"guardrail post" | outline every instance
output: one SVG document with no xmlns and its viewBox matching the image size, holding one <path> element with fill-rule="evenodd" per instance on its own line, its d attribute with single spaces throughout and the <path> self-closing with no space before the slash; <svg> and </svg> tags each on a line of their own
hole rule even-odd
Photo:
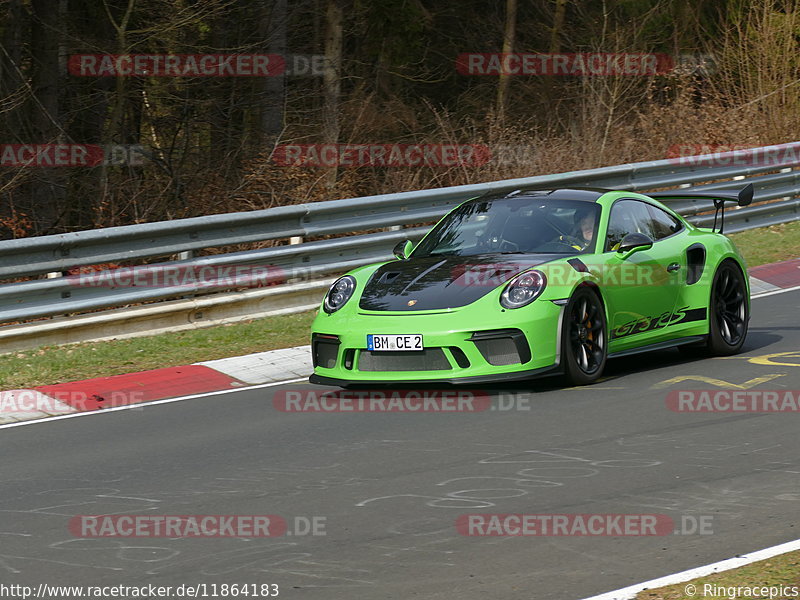
<svg viewBox="0 0 800 600">
<path fill-rule="evenodd" d="M 778 172 L 783 173 L 788 173 L 792 172 L 792 169 L 793 168 L 790 167 L 782 169 Z M 786 201 L 790 200 L 793 197 L 789 196 L 786 196 L 781 198 L 781 200 Z"/>
</svg>

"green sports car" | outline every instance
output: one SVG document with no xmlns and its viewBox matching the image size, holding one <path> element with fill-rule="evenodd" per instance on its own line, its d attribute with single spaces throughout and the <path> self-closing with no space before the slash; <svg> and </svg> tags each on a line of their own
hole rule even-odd
<svg viewBox="0 0 800 600">
<path fill-rule="evenodd" d="M 692 353 L 730 355 L 740 351 L 747 333 L 749 317 L 749 283 L 744 259 L 723 232 L 725 201 L 748 205 L 754 196 L 752 184 L 739 191 L 675 191 L 650 194 L 585 188 L 517 191 L 476 197 L 451 210 L 415 247 L 407 240 L 393 249 L 397 260 L 356 268 L 332 283 L 312 327 L 313 383 L 341 386 L 411 382 L 476 384 L 524 379 L 562 372 L 573 385 L 588 384 L 600 377 L 608 358 L 675 346 Z M 714 228 L 697 228 L 656 199 L 709 200 L 716 209 Z"/>
</svg>

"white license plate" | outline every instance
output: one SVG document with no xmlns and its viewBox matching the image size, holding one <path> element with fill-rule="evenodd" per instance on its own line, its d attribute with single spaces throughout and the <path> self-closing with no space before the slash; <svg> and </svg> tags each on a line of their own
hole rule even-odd
<svg viewBox="0 0 800 600">
<path fill-rule="evenodd" d="M 371 351 L 420 351 L 424 349 L 423 344 L 423 337 L 421 334 L 401 335 L 393 334 L 387 335 L 367 334 L 367 349 Z"/>
</svg>

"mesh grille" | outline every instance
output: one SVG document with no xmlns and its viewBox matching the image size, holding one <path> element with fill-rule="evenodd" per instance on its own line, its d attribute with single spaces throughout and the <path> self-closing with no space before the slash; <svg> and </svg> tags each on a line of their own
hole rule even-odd
<svg viewBox="0 0 800 600">
<path fill-rule="evenodd" d="M 359 355 L 358 366 L 359 371 L 428 371 L 451 370 L 450 364 L 441 348 L 430 348 L 425 350 L 412 352 L 404 351 L 381 351 L 377 352 L 362 350 Z"/>
<path fill-rule="evenodd" d="M 474 342 L 486 361 L 490 364 L 496 366 L 501 366 L 521 363 L 521 360 L 515 343 L 512 338 L 495 338 L 497 339 L 477 340 Z"/>
</svg>

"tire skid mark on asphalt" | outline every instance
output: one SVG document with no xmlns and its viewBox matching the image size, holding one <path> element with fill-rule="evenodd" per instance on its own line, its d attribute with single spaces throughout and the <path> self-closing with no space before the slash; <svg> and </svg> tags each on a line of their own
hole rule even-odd
<svg viewBox="0 0 800 600">
<path fill-rule="evenodd" d="M 235 538 L 217 540 L 217 545 L 224 545 L 224 550 L 192 555 L 186 551 L 184 538 L 162 538 L 150 540 L 130 540 L 110 538 L 70 538 L 51 541 L 43 551 L 34 547 L 31 551 L 0 555 L 0 570 L 21 574 L 38 571 L 43 563 L 71 567 L 140 574 L 139 569 L 147 574 L 180 573 L 186 566 L 196 566 L 203 575 L 221 575 L 246 570 L 305 578 L 316 587 L 332 587 L 374 585 L 369 569 L 355 569 L 339 561 L 316 558 L 299 543 L 277 538 L 244 540 Z M 215 480 L 162 492 L 138 487 L 84 487 L 68 487 L 34 489 L 18 501 L 23 504 L 30 502 L 34 508 L 0 510 L 4 513 L 13 514 L 23 532 L 15 535 L 31 537 L 35 545 L 37 536 L 27 533 L 30 519 L 49 519 L 46 530 L 68 532 L 67 522 L 77 510 L 53 511 L 53 506 L 83 507 L 80 511 L 87 514 L 152 514 L 156 507 L 170 500 L 191 501 L 204 496 L 242 491 L 241 478 L 234 477 L 220 484 Z M 312 472 L 317 467 L 299 467 L 291 473 L 305 472 L 315 478 L 311 481 L 324 481 L 334 485 L 361 484 L 351 478 L 334 478 Z M 245 492 L 253 493 L 253 486 L 246 486 Z M 247 542 L 248 548 L 241 548 L 242 542 Z M 43 482 L 44 486 L 51 486 L 53 482 Z M 123 476 L 116 484 L 125 481 Z M 135 478 L 127 477 L 128 483 Z"/>
<path fill-rule="evenodd" d="M 386 495 L 365 499 L 354 505 L 361 507 L 383 500 L 417 498 L 427 500 L 423 503 L 430 508 L 459 508 L 486 509 L 496 506 L 495 500 L 527 496 L 537 489 L 567 486 L 571 480 L 593 477 L 600 474 L 605 469 L 633 469 L 657 467 L 662 461 L 640 458 L 613 458 L 585 455 L 574 449 L 554 448 L 547 450 L 529 450 L 506 454 L 494 454 L 479 460 L 475 464 L 504 469 L 511 468 L 514 472 L 505 471 L 499 474 L 471 475 L 447 479 L 431 485 L 442 486 L 467 479 L 512 481 L 516 487 L 494 488 L 478 488 L 441 492 L 437 495 L 410 493 Z"/>
</svg>

